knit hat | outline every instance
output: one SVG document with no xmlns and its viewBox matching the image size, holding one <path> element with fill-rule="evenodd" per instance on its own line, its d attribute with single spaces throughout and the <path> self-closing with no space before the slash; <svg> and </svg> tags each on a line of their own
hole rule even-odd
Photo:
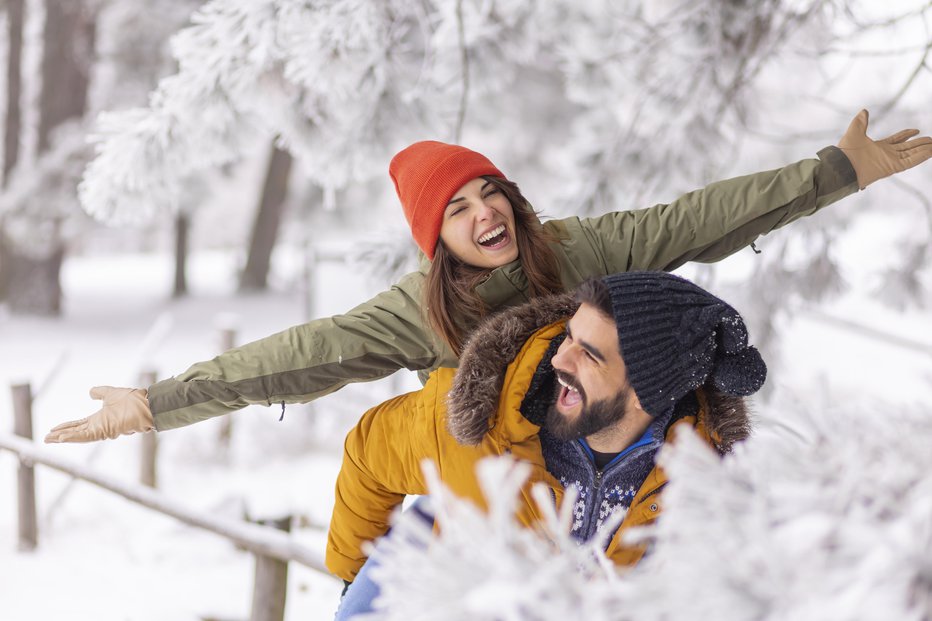
<svg viewBox="0 0 932 621">
<path fill-rule="evenodd" d="M 726 394 L 744 397 L 754 393 L 765 383 L 766 366 L 756 348 L 748 345 L 748 333 L 742 318 L 733 307 L 688 280 L 663 272 L 628 272 L 606 276 L 601 281 L 607 286 L 618 333 L 621 354 L 626 366 L 628 379 L 645 411 L 655 418 L 666 413 L 684 396 L 707 382 Z"/>
<path fill-rule="evenodd" d="M 506 177 L 493 163 L 484 156 L 467 148 L 435 141 L 423 141 L 412 144 L 395 155 L 389 164 L 389 172 L 402 205 L 415 242 L 428 258 L 432 260 L 441 228 L 443 213 L 451 198 L 465 183 L 483 175 Z"/>
</svg>

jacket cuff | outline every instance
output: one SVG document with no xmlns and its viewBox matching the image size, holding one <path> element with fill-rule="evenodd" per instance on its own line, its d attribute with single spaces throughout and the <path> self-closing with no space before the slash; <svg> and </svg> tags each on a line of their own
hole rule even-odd
<svg viewBox="0 0 932 621">
<path fill-rule="evenodd" d="M 843 151 L 836 146 L 828 146 L 816 153 L 826 169 L 828 174 L 824 175 L 823 183 L 827 183 L 832 191 L 843 188 L 850 184 L 857 184 L 857 174 L 850 161 Z"/>
</svg>

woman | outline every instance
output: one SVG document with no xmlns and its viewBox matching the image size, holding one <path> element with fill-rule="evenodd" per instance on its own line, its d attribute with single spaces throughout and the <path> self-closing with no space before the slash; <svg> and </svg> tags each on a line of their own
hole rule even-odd
<svg viewBox="0 0 932 621">
<path fill-rule="evenodd" d="M 164 431 L 230 412 L 248 405 L 308 402 L 352 382 L 375 380 L 403 368 L 419 371 L 423 380 L 433 368 L 455 366 L 466 334 L 481 316 L 553 292 L 572 289 L 587 278 L 628 270 L 673 270 L 688 261 L 714 262 L 752 243 L 756 238 L 838 200 L 879 179 L 911 167 L 932 156 L 932 138 L 910 139 L 919 132 L 907 129 L 879 142 L 867 138 L 867 111 L 860 112 L 836 147 L 825 147 L 817 156 L 778 169 L 714 183 L 665 205 L 584 219 L 573 217 L 541 223 L 517 186 L 485 157 L 464 147 L 429 141 L 412 144 L 394 157 L 388 168 L 414 237 L 424 256 L 418 271 L 407 275 L 388 290 L 344 314 L 312 321 L 232 350 L 145 389 L 96 387 L 90 396 L 103 401 L 103 408 L 89 417 L 54 427 L 45 442 L 86 442 L 154 429 Z"/>
</svg>

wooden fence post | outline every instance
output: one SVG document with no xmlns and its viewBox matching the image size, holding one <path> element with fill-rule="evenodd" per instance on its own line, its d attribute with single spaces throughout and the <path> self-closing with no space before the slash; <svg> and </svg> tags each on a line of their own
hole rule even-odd
<svg viewBox="0 0 932 621">
<path fill-rule="evenodd" d="M 256 554 L 256 564 L 254 588 L 250 621 L 284 621 L 287 588 L 288 563 L 278 559 Z M 291 515 L 280 519 L 263 520 L 259 523 L 290 533 L 291 523 Z"/>
<path fill-rule="evenodd" d="M 18 517 L 19 539 L 18 547 L 20 551 L 31 551 L 37 547 L 37 518 L 34 467 L 21 459 L 18 469 Z M 32 417 L 32 392 L 29 383 L 11 386 L 14 412 L 14 434 L 29 440 L 33 440 Z"/>
<path fill-rule="evenodd" d="M 158 435 L 157 432 L 152 431 L 147 433 L 141 434 L 140 441 L 140 483 L 151 488 L 156 488 L 158 480 L 157 473 Z M 147 388 L 156 382 L 156 371 L 147 370 L 140 373 L 140 386 Z"/>
<path fill-rule="evenodd" d="M 233 421 L 232 414 L 227 414 L 221 418 L 220 425 L 220 429 L 218 438 L 221 449 L 228 451 L 231 446 Z M 235 347 L 236 337 L 236 332 L 235 328 L 229 326 L 220 328 L 220 349 L 222 353 Z"/>
</svg>

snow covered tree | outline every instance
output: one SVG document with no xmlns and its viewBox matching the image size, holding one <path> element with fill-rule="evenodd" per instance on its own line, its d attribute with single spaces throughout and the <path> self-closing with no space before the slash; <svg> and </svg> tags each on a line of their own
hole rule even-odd
<svg viewBox="0 0 932 621">
<path fill-rule="evenodd" d="M 86 108 L 92 55 L 96 33 L 96 10 L 90 2 L 47 0 L 45 4 L 38 124 L 36 132 L 36 150 L 42 160 L 41 169 L 47 170 L 51 163 L 70 159 L 74 152 L 71 141 L 65 146 L 57 145 L 61 151 L 44 158 L 54 150 L 53 137 L 66 123 L 83 117 Z M 6 274 L 0 281 L 5 283 L 4 294 L 11 309 L 20 312 L 54 315 L 60 313 L 61 293 L 59 275 L 64 249 L 61 233 L 61 202 L 55 201 L 49 206 L 50 197 L 39 193 L 25 196 L 4 211 L 5 228 L 0 233 L 0 267 Z M 39 243 L 31 236 L 13 235 L 10 229 L 31 222 L 36 226 L 25 225 L 28 230 L 41 230 Z M 51 191 L 59 194 L 61 187 L 55 187 Z M 61 170 L 54 171 L 66 177 L 67 173 Z M 47 186 L 59 186 L 54 181 Z"/>
<path fill-rule="evenodd" d="M 67 243 L 82 234 L 94 223 L 79 209 L 75 189 L 92 152 L 87 145 L 85 115 L 94 115 L 101 106 L 125 106 L 128 101 L 141 99 L 169 67 L 168 54 L 157 51 L 193 8 L 192 0 L 177 0 L 161 4 L 158 11 L 141 11 L 137 2 L 48 0 L 43 3 L 10 2 L 7 115 L 5 140 L 4 191 L 0 199 L 0 285 L 0 295 L 13 311 L 56 315 L 60 311 L 61 295 L 59 272 Z M 25 18 L 42 22 L 42 40 L 29 44 L 41 51 L 40 75 L 26 78 L 38 83 L 31 88 L 39 91 L 36 127 L 25 127 L 18 106 L 22 97 L 20 81 L 22 55 L 19 50 L 26 6 L 35 13 Z M 23 160 L 18 149 L 22 140 L 27 142 Z"/>
<path fill-rule="evenodd" d="M 752 438 L 724 459 L 689 432 L 664 449 L 660 460 L 671 480 L 663 492 L 664 512 L 656 524 L 634 535 L 652 543 L 648 556 L 632 571 L 616 572 L 600 553 L 602 542 L 579 545 L 570 538 L 568 516 L 557 517 L 549 491 L 537 495 L 540 507 L 549 507 L 549 518 L 540 531 L 524 529 L 511 516 L 527 472 L 510 460 L 483 462 L 478 473 L 491 506 L 488 515 L 445 492 L 435 478 L 431 489 L 438 494 L 437 535 L 417 517 L 399 513 L 393 536 L 379 545 L 380 566 L 372 573 L 383 589 L 373 619 L 394 620 L 446 619 L 563 621 L 572 618 L 630 621 L 711 618 L 734 621 L 797 619 L 928 619 L 932 614 L 932 581 L 928 570 L 932 551 L 932 476 L 932 451 L 932 411 L 927 408 L 908 411 L 886 411 L 882 417 L 869 410 L 781 411 L 782 418 L 802 433 L 771 434 Z"/>
<path fill-rule="evenodd" d="M 376 617 L 385 621 L 448 619 L 452 621 L 491 620 L 602 618 L 601 614 L 623 602 L 616 590 L 620 579 L 601 550 L 607 542 L 597 538 L 582 545 L 570 535 L 576 488 L 570 488 L 560 513 L 554 509 L 550 491 L 542 486 L 532 491 L 546 519 L 538 531 L 519 527 L 514 516 L 521 489 L 530 473 L 530 467 L 506 457 L 487 459 L 477 465 L 477 475 L 490 504 L 487 514 L 470 502 L 457 499 L 440 483 L 432 463 L 423 464 L 432 491 L 431 504 L 442 533 L 438 538 L 423 518 L 399 514 L 390 537 L 380 542 L 380 558 L 386 560 L 373 570 L 373 578 L 383 586 Z M 610 529 L 620 523 L 620 514 L 606 521 Z"/>
<path fill-rule="evenodd" d="M 824 0 L 801 3 L 720 1 L 694 4 L 591 1 L 586 3 L 478 2 L 443 0 L 427 3 L 343 1 L 317 4 L 288 0 L 215 0 L 207 4 L 173 42 L 180 71 L 160 84 L 148 108 L 102 117 L 98 157 L 88 169 L 82 188 L 82 204 L 95 216 L 120 221 L 144 217 L 174 204 L 185 173 L 239 157 L 252 130 L 278 136 L 314 181 L 331 190 L 381 175 L 392 152 L 417 136 L 481 139 L 524 170 L 541 165 L 547 173 L 566 167 L 563 178 L 582 180 L 562 207 L 596 212 L 638 205 L 647 191 L 706 170 L 730 123 L 742 120 L 756 75 L 789 45 L 810 42 L 827 27 L 833 4 Z M 644 184 L 648 186 L 632 192 L 618 183 Z M 531 122 L 546 126 L 549 132 L 535 132 Z"/>
<path fill-rule="evenodd" d="M 20 146 L 22 73 L 21 68 L 21 60 L 23 48 L 24 6 L 25 0 L 10 0 L 6 3 L 7 37 L 6 107 L 4 118 L 3 184 L 4 189 L 9 181 L 9 177 L 19 157 Z M 3 238 L 3 220 L 0 216 L 0 302 L 6 297 L 10 278 L 10 269 L 3 266 L 8 260 L 3 256 L 8 253 Z"/>
<path fill-rule="evenodd" d="M 114 222 L 139 220 L 178 206 L 186 175 L 238 158 L 252 147 L 254 134 L 273 137 L 296 158 L 295 167 L 324 190 L 325 202 L 332 206 L 339 190 L 381 178 L 380 203 L 397 216 L 384 172 L 391 154 L 406 144 L 425 137 L 462 141 L 489 154 L 521 185 L 536 207 L 549 215 L 586 214 L 645 206 L 721 178 L 799 159 L 836 140 L 858 107 L 883 102 L 874 119 L 895 110 L 897 123 L 917 121 L 927 76 L 928 35 L 920 28 L 932 9 L 917 0 L 882 7 L 854 0 L 752 1 L 747 0 L 534 2 L 526 0 L 434 0 L 422 3 L 340 0 L 319 4 L 293 0 L 211 0 L 172 43 L 180 71 L 162 81 L 145 108 L 101 116 L 96 155 L 81 184 L 82 205 L 93 216 Z M 787 270 L 787 285 L 812 299 L 841 288 L 828 251 L 841 232 L 823 217 L 802 252 L 818 270 Z M 913 269 L 927 264 L 924 239 L 911 243 L 903 264 Z M 890 285 L 917 300 L 916 279 L 898 278 Z M 778 256 L 757 283 L 776 282 L 785 261 Z M 865 69 L 882 73 L 876 81 L 857 80 Z M 851 222 L 850 211 L 837 220 Z"/>
</svg>

